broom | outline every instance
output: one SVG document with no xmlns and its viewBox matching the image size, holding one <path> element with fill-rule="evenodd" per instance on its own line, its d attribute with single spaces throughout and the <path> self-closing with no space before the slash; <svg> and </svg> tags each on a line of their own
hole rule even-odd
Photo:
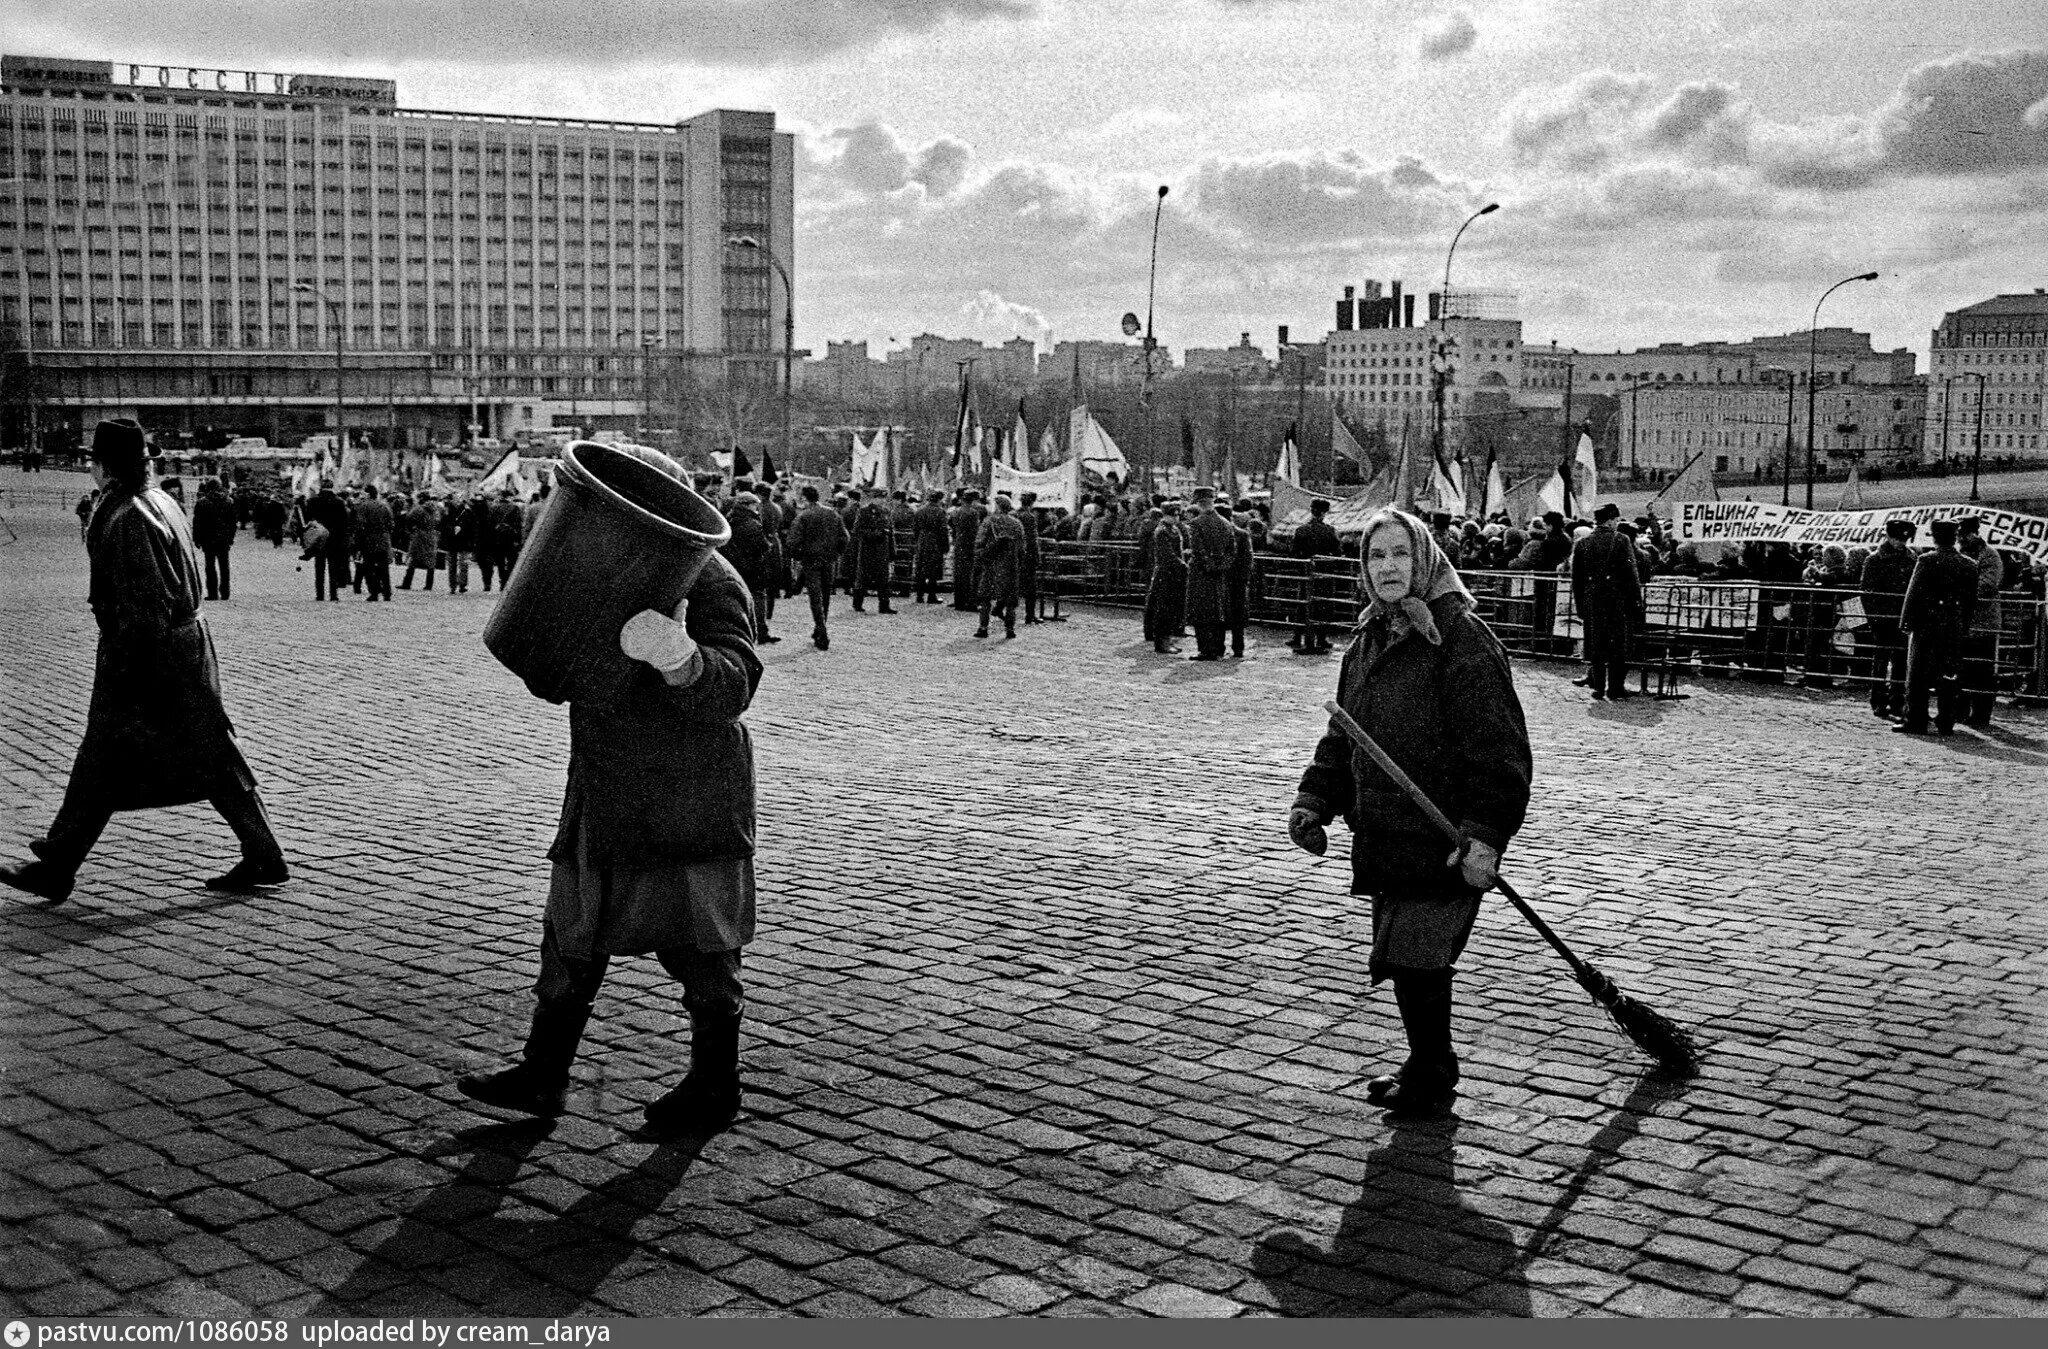
<svg viewBox="0 0 2048 1349">
<path fill-rule="evenodd" d="M 1567 962 L 1580 986 L 1606 1011 L 1622 1032 L 1667 1074 L 1679 1078 L 1691 1077 L 1699 1067 L 1701 1052 L 1689 1031 L 1626 993 L 1598 969 L 1578 957 L 1503 877 L 1495 884 L 1538 934 Z M 1453 844 L 1462 848 L 1468 842 L 1460 830 L 1337 702 L 1324 704 L 1335 724 L 1386 773 Z"/>
</svg>

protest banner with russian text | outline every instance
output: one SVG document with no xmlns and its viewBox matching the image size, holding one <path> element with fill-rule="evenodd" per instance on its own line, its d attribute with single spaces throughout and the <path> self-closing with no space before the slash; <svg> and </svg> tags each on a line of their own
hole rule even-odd
<svg viewBox="0 0 2048 1349">
<path fill-rule="evenodd" d="M 1886 522 L 1896 519 L 1912 520 L 1919 528 L 1913 543 L 1921 547 L 1932 543 L 1927 526 L 1936 519 L 1980 518 L 1982 538 L 1992 547 L 2024 553 L 2036 561 L 2048 563 L 2048 519 L 1984 505 L 1953 504 L 1893 507 L 1855 511 L 1815 511 L 1769 503 L 1747 502 L 1688 501 L 1675 503 L 1674 535 L 1680 543 L 1738 543 L 1755 541 L 1875 547 L 1884 541 Z"/>
</svg>

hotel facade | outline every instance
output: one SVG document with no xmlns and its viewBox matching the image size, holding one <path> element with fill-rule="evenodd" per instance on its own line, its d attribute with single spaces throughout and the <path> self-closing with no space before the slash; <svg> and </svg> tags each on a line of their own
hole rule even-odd
<svg viewBox="0 0 2048 1349">
<path fill-rule="evenodd" d="M 334 428 L 338 366 L 341 413 L 353 438 L 393 449 L 456 442 L 467 424 L 489 437 L 570 425 L 628 425 L 643 414 L 645 393 L 679 374 L 776 377 L 789 297 L 774 268 L 793 276 L 793 141 L 766 112 L 715 110 L 669 125 L 402 109 L 390 80 L 0 57 L 0 337 L 17 383 L 30 386 L 45 440 L 80 434 L 101 416 L 132 415 L 153 431 L 256 435 L 281 445 Z"/>
</svg>

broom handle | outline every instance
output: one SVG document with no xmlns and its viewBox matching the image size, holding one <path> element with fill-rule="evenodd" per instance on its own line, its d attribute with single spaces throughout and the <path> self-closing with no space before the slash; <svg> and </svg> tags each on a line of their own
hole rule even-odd
<svg viewBox="0 0 2048 1349">
<path fill-rule="evenodd" d="M 1395 782 L 1454 845 L 1462 848 L 1468 841 L 1462 832 L 1403 770 L 1338 703 L 1333 700 L 1324 705 L 1335 724 Z M 1510 885 L 1504 878 L 1496 877 L 1496 885 L 1534 929 L 1570 966 L 1576 975 L 1587 977 L 1589 969 Z"/>
</svg>

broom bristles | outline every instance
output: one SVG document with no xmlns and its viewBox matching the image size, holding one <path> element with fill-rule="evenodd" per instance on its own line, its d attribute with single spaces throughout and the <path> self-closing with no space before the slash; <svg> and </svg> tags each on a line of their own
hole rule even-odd
<svg viewBox="0 0 2048 1349">
<path fill-rule="evenodd" d="M 1699 1045 L 1687 1030 L 1647 1005 L 1621 991 L 1612 980 L 1588 964 L 1579 978 L 1581 985 L 1608 1013 L 1617 1026 L 1638 1048 L 1655 1061 L 1661 1071 L 1673 1077 L 1688 1078 L 1698 1071 L 1702 1055 Z"/>
</svg>

